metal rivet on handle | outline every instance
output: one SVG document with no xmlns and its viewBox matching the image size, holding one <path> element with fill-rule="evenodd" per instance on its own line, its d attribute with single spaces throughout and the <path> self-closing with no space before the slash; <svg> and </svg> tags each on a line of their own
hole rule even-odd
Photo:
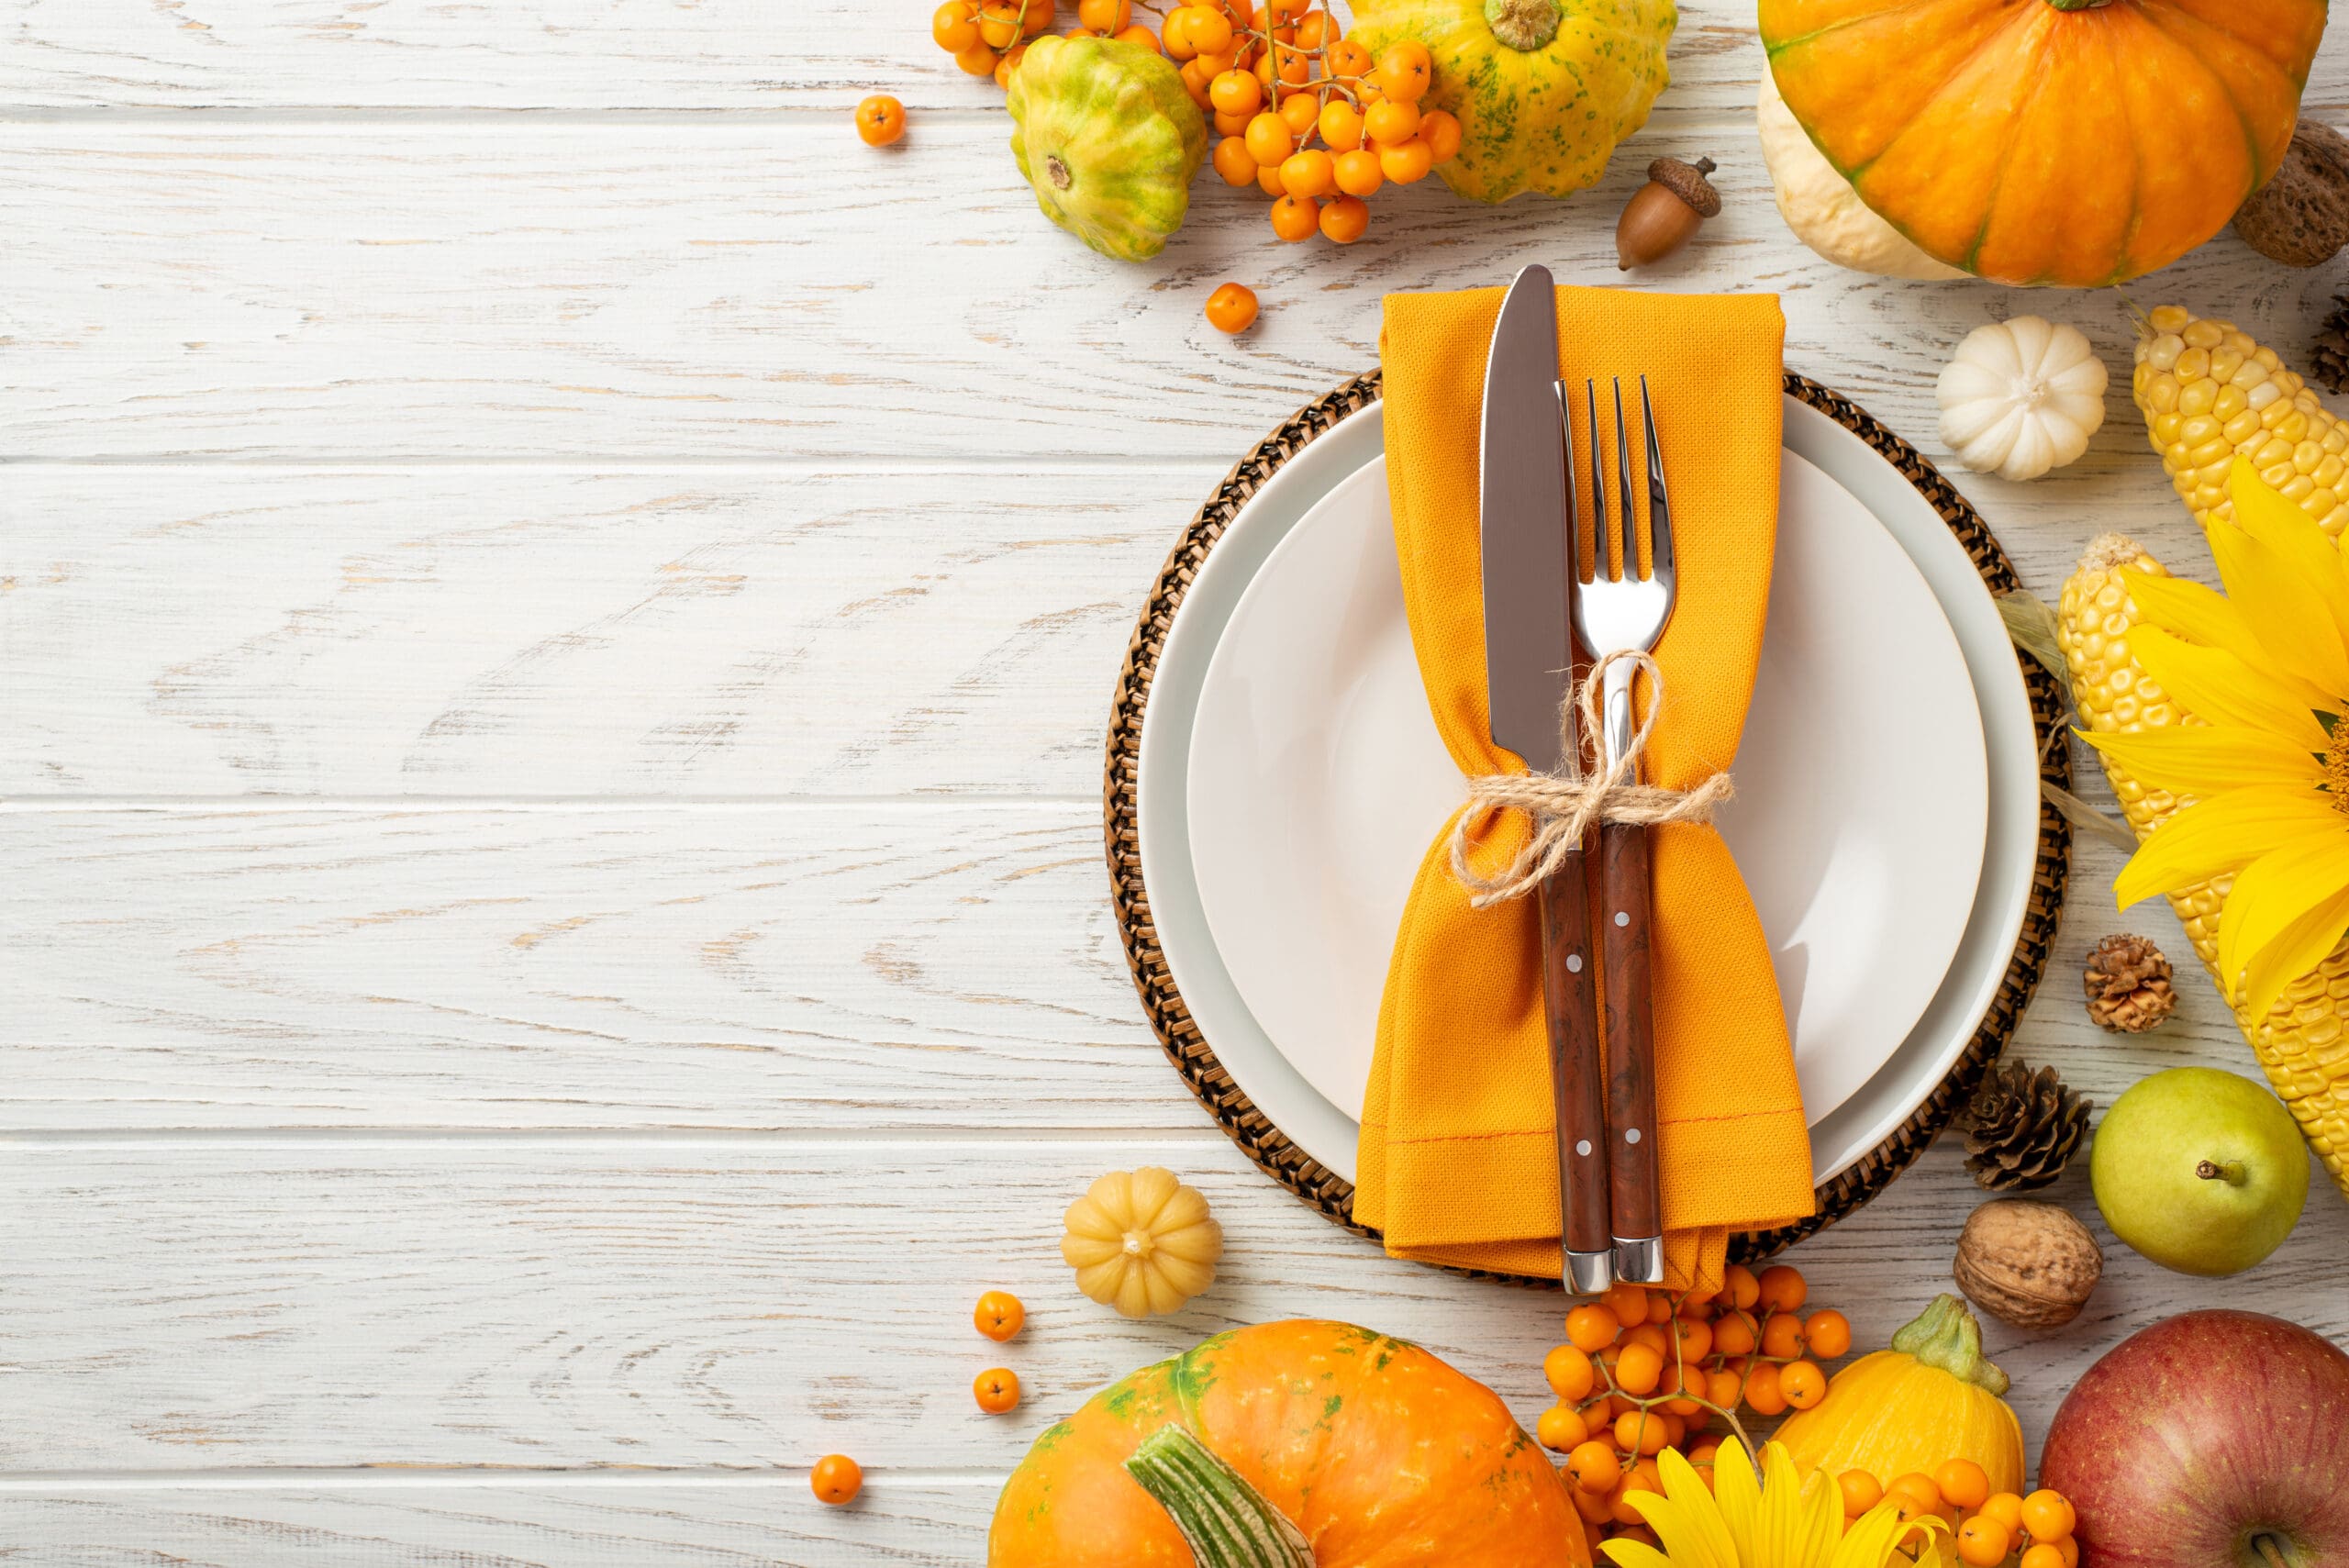
<svg viewBox="0 0 2349 1568">
<path fill-rule="evenodd" d="M 1578 1140 L 1575 1146 L 1575 1151 L 1578 1155 L 1586 1156 L 1592 1154 L 1592 1145 L 1587 1140 Z"/>
<path fill-rule="evenodd" d="M 1569 955 L 1566 960 L 1566 967 L 1569 973 L 1579 973 L 1583 967 L 1583 961 L 1581 956 L 1577 953 Z"/>
<path fill-rule="evenodd" d="M 1641 1132 L 1637 1128 L 1627 1129 L 1624 1136 L 1628 1143 L 1636 1144 L 1641 1140 Z"/>
<path fill-rule="evenodd" d="M 1630 917 L 1627 911 L 1618 911 L 1614 917 L 1614 923 L 1619 928 L 1628 927 L 1630 921 Z"/>
</svg>

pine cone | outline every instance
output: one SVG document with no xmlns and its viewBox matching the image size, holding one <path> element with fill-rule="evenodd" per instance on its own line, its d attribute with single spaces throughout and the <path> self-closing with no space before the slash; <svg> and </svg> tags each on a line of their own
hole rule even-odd
<svg viewBox="0 0 2349 1568">
<path fill-rule="evenodd" d="M 2118 933 L 2102 940 L 2086 962 L 2083 982 L 2088 1015 L 2101 1027 L 2116 1032 L 2143 1033 L 2158 1026 L 2173 1013 L 2176 1001 L 2169 962 L 2149 939 Z"/>
<path fill-rule="evenodd" d="M 1968 1108 L 1967 1168 L 1979 1186 L 1994 1192 L 2030 1191 L 2056 1181 L 2087 1135 L 2091 1104 L 2065 1086 L 2053 1067 L 2034 1072 L 2021 1061 L 1994 1062 Z"/>
<path fill-rule="evenodd" d="M 2334 295 L 2335 307 L 2321 324 L 2310 351 L 2310 378 L 2327 390 L 2338 394 L 2349 386 L 2349 295 Z"/>
</svg>

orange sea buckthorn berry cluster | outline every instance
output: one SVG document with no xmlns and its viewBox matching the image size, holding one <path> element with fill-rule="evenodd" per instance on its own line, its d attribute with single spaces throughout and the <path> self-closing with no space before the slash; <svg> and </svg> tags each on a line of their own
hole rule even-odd
<svg viewBox="0 0 2349 1568">
<path fill-rule="evenodd" d="M 998 86 L 1007 85 L 1010 72 L 1017 69 L 1030 39 L 1050 29 L 1056 20 L 1056 0 L 946 0 L 932 15 L 933 41 L 953 56 L 958 66 L 971 75 L 991 77 Z"/>
<path fill-rule="evenodd" d="M 1460 123 L 1445 111 L 1419 107 L 1432 78 L 1429 51 L 1415 40 L 1399 41 L 1376 60 L 1359 43 L 1345 39 L 1336 17 L 1309 0 L 1260 0 L 1241 21 L 1243 0 L 1215 0 L 1214 4 L 1179 6 L 1168 13 L 1163 39 L 1171 57 L 1185 59 L 1184 82 L 1212 117 L 1218 137 L 1211 160 L 1219 175 L 1232 187 L 1256 186 L 1273 200 L 1269 217 L 1276 236 L 1294 243 L 1319 234 L 1341 245 L 1360 238 L 1369 228 L 1368 199 L 1388 183 L 1414 183 L 1459 150 Z M 1212 54 L 1200 50 L 1201 34 L 1222 39 L 1224 22 L 1232 22 L 1231 45 Z"/>
<path fill-rule="evenodd" d="M 1913 1551 L 1920 1547 L 1928 1518 L 1938 1519 L 1960 1562 L 1971 1568 L 1998 1568 L 2012 1562 L 2019 1568 L 2076 1568 L 2081 1553 L 2072 1536 L 2077 1519 L 2072 1504 L 2059 1493 L 2046 1488 L 2023 1496 L 2011 1493 L 1992 1493 L 1987 1473 L 1973 1461 L 1959 1459 L 1947 1462 L 1930 1475 L 1920 1472 L 1897 1476 L 1886 1485 L 1864 1471 L 1847 1471 L 1838 1477 L 1846 1519 L 1855 1519 L 1886 1500 L 1898 1507 L 1903 1520 L 1920 1520 L 1919 1529 L 1903 1543 Z"/>
<path fill-rule="evenodd" d="M 1565 1316 L 1566 1340 L 1544 1359 L 1543 1376 L 1558 1403 L 1537 1421 L 1536 1439 L 1565 1457 L 1564 1469 L 1594 1549 L 1603 1540 L 1648 1540 L 1629 1493 L 1663 1490 L 1656 1457 L 1666 1448 L 1677 1449 L 1709 1483 L 1720 1443 L 1745 1435 L 1738 1412 L 1770 1417 L 1819 1404 L 1828 1385 L 1821 1362 L 1841 1358 L 1852 1349 L 1852 1328 L 1842 1313 L 1823 1309 L 1801 1316 L 1809 1290 L 1800 1272 L 1781 1264 L 1758 1272 L 1732 1265 L 1720 1292 L 1673 1294 L 1624 1284 L 1572 1308 Z M 1707 1435 L 1716 1419 L 1729 1422 L 1737 1436 Z"/>
</svg>

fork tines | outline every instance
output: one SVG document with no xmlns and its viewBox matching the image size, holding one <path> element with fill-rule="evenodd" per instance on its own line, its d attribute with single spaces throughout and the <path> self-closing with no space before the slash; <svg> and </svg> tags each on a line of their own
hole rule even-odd
<svg viewBox="0 0 2349 1568">
<path fill-rule="evenodd" d="M 1649 545 L 1647 568 L 1643 571 L 1634 536 L 1639 527 L 1633 487 L 1631 450 L 1620 375 L 1611 379 L 1615 417 L 1615 519 L 1610 523 L 1606 495 L 1605 465 L 1594 378 L 1585 381 L 1594 520 L 1594 574 L 1610 580 L 1644 579 L 1673 571 L 1670 507 L 1652 400 L 1645 374 L 1638 377 L 1649 507 Z"/>
</svg>

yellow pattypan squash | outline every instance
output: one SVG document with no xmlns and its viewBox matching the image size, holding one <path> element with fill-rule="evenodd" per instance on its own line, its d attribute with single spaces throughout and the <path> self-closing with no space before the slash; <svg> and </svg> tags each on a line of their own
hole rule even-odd
<svg viewBox="0 0 2349 1568">
<path fill-rule="evenodd" d="M 1100 1176 L 1066 1211 L 1062 1249 L 1064 1261 L 1075 1269 L 1078 1286 L 1089 1297 L 1132 1318 L 1174 1311 L 1213 1282 L 1223 1236 L 1203 1196 L 1163 1168 L 1145 1167 Z"/>
<path fill-rule="evenodd" d="M 1426 45 L 1433 62 L 1432 82 L 1420 107 L 1446 109 L 1461 121 L 1461 150 L 1436 169 L 1455 194 L 1495 204 L 1529 190 L 1561 197 L 1597 182 L 1616 145 L 1643 126 L 1653 102 L 1669 80 L 1664 50 L 1677 22 L 1674 0 L 1353 0 L 1354 37 L 1376 53 L 1407 38 Z"/>
<path fill-rule="evenodd" d="M 1982 1355 L 1978 1325 L 1959 1298 L 1944 1293 L 1894 1337 L 1891 1349 L 1865 1356 L 1835 1374 L 1820 1404 L 1792 1416 L 1774 1434 L 1803 1473 L 1820 1469 L 1831 1474 L 1859 1468 L 1884 1481 L 1912 1473 L 1931 1473 L 1951 1459 L 1969 1459 L 1984 1469 L 1993 1492 L 2023 1492 L 2026 1453 L 2018 1418 L 2000 1397 L 2010 1385 L 2007 1375 Z M 1944 1562 L 1954 1552 L 1943 1541 Z"/>
</svg>

